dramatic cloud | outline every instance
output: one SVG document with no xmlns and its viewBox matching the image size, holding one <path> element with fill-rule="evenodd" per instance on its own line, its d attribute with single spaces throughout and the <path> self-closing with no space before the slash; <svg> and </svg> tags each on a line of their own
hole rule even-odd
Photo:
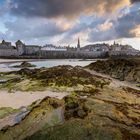
<svg viewBox="0 0 140 140">
<path fill-rule="evenodd" d="M 6 0 L 1 2 L 0 0 L 0 16 L 4 15 L 6 13 L 10 10 L 11 1 L 10 0 Z"/>
<path fill-rule="evenodd" d="M 130 34 L 136 37 L 140 37 L 140 25 L 137 25 L 135 28 L 130 31 Z"/>
<path fill-rule="evenodd" d="M 74 17 L 82 13 L 94 13 L 92 12 L 100 13 L 111 12 L 117 10 L 117 9 L 127 5 L 130 3 L 129 0 L 12 0 L 11 3 L 11 12 L 15 15 L 30 17 L 32 16 L 37 17 L 55 18 L 56 17 Z"/>
<path fill-rule="evenodd" d="M 70 43 L 75 43 L 78 37 L 82 38 L 83 42 L 90 41 L 90 42 L 101 41 L 106 41 L 114 39 L 125 38 L 140 38 L 140 0 L 0 0 L 0 38 L 4 38 L 9 40 L 14 41 L 18 39 L 26 40 L 28 42 L 34 42 L 39 44 L 41 41 L 48 42 L 53 41 L 52 43 L 58 42 L 63 44 Z"/>
<path fill-rule="evenodd" d="M 110 20 L 110 22 L 106 22 L 100 25 L 97 26 L 100 27 L 96 29 L 98 30 L 92 30 L 90 34 L 89 35 L 89 40 L 92 41 L 105 41 L 113 39 L 125 38 L 129 38 L 140 37 L 140 9 L 137 7 L 140 7 L 140 3 L 139 5 L 133 5 L 128 13 L 123 15 L 124 16 L 119 17 L 115 20 Z M 102 30 L 105 29 L 107 30 Z"/>
<path fill-rule="evenodd" d="M 39 19 L 30 20 L 29 18 L 28 23 L 27 25 L 27 20 L 24 18 L 19 18 L 19 19 L 13 22 L 6 22 L 5 24 L 5 28 L 6 26 L 7 30 L 5 34 L 5 37 L 6 35 L 8 39 L 12 40 L 16 40 L 21 38 L 22 39 L 29 39 L 29 40 L 34 38 L 49 37 L 55 36 L 61 34 L 66 31 L 65 29 L 59 26 L 55 23 L 52 21 L 44 21 L 42 20 L 41 22 L 37 20 Z"/>
<path fill-rule="evenodd" d="M 131 34 L 131 30 L 135 29 L 139 24 L 140 26 L 140 9 L 136 9 L 138 10 L 133 11 L 118 19 L 118 20 L 115 27 L 117 33 L 120 38 L 123 37 L 127 37 L 125 38 L 130 37 L 128 38 L 132 37 L 135 37 L 135 34 Z"/>
<path fill-rule="evenodd" d="M 132 3 L 139 2 L 140 2 L 140 0 L 131 0 Z"/>
<path fill-rule="evenodd" d="M 108 30 L 113 27 L 113 23 L 108 21 L 107 21 L 102 24 L 98 26 L 100 27 L 98 27 L 100 31 L 103 31 L 104 32 Z"/>
</svg>

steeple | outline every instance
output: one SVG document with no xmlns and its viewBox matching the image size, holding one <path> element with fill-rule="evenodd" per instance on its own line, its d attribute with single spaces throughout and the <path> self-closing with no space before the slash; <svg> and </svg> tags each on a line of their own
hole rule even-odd
<svg viewBox="0 0 140 140">
<path fill-rule="evenodd" d="M 78 38 L 77 50 L 80 50 L 80 39 Z"/>
<path fill-rule="evenodd" d="M 2 44 L 5 44 L 6 43 L 4 39 L 2 40 Z"/>
</svg>

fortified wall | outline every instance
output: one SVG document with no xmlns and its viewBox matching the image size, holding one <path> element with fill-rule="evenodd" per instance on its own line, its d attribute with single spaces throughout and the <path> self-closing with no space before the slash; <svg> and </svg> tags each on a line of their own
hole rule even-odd
<svg viewBox="0 0 140 140">
<path fill-rule="evenodd" d="M 109 52 L 109 56 L 111 57 L 120 56 L 140 56 L 140 52 L 138 51 L 132 51 L 134 52 L 130 51 L 132 52 L 125 50 L 127 51 L 113 51 Z"/>
<path fill-rule="evenodd" d="M 41 58 L 52 59 L 57 59 L 55 58 L 60 59 L 87 59 L 100 58 L 104 58 L 108 56 L 108 53 L 106 52 L 93 52 L 77 51 L 40 51 L 38 56 Z"/>
<path fill-rule="evenodd" d="M 5 49 L 7 50 L 3 49 L 0 49 L 0 56 L 3 57 L 3 56 L 7 57 L 12 56 L 10 57 L 18 56 L 18 52 L 17 49 Z"/>
<path fill-rule="evenodd" d="M 17 46 L 12 46 L 11 42 L 7 42 L 3 40 L 1 44 L 0 42 L 0 57 L 7 58 L 17 58 L 38 59 L 38 58 L 43 59 L 88 59 L 101 58 L 114 57 L 131 56 L 140 56 L 140 51 L 133 49 L 131 46 L 127 45 L 122 45 L 114 43 L 113 45 L 104 44 L 99 44 L 89 45 L 82 48 L 80 46 L 80 41 L 78 38 L 78 43 L 76 48 L 72 48 L 68 47 L 69 48 L 64 48 L 53 46 L 52 45 L 40 47 L 41 46 L 31 45 L 26 45 L 19 40 L 15 43 L 16 45 Z"/>
</svg>

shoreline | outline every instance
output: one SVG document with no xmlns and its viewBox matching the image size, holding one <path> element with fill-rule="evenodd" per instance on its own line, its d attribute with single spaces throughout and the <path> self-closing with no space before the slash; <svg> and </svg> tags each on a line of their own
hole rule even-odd
<svg viewBox="0 0 140 140">
<path fill-rule="evenodd" d="M 64 97 L 68 95 L 68 92 L 54 92 L 49 90 L 45 90 L 45 91 L 26 92 L 17 91 L 14 93 L 8 93 L 8 91 L 0 91 L 0 109 L 1 107 L 5 107 L 20 108 L 22 106 L 27 106 L 31 104 L 35 101 L 41 99 L 42 99 L 48 96 L 62 99 Z M 127 87 L 137 90 L 140 90 L 140 88 L 135 86 L 134 84 L 125 81 L 121 81 L 113 78 L 108 75 L 100 73 L 97 72 L 92 70 L 87 69 L 83 69 L 85 70 L 91 74 L 94 75 L 99 76 L 103 78 L 106 78 L 111 80 L 111 82 L 110 86 L 114 88 Z M 10 62 L 13 63 L 15 63 L 15 61 Z M 9 63 L 8 61 L 6 64 Z M 1 72 L 1 67 L 0 70 Z M 36 61 L 35 59 L 34 61 Z M 2 63 L 4 63 L 3 61 Z"/>
<path fill-rule="evenodd" d="M 65 60 L 69 61 L 67 60 L 71 61 L 75 60 L 80 61 L 87 61 L 100 60 L 108 60 L 106 59 L 1 59 L 0 57 L 0 64 L 4 64 L 9 63 L 9 64 L 14 63 L 23 62 L 24 61 L 31 62 L 44 61 L 56 61 L 56 60 L 60 61 L 63 60 L 61 61 Z"/>
<path fill-rule="evenodd" d="M 9 64 L 21 62 L 25 61 L 28 62 L 32 62 L 41 61 L 45 61 L 47 59 L 0 59 L 0 64 Z"/>
<path fill-rule="evenodd" d="M 35 68 L 47 67 L 47 68 L 56 66 L 61 65 L 72 65 L 73 67 L 73 63 L 75 65 L 74 63 L 77 63 L 77 65 L 82 66 L 82 65 L 78 63 L 86 63 L 90 62 L 88 63 L 92 62 L 91 63 L 98 60 L 104 61 L 106 59 L 85 59 L 87 60 L 79 59 L 0 59 L 0 72 L 6 72 L 13 71 L 17 70 L 9 65 L 25 62 L 34 63 L 46 63 L 43 65 L 47 65 L 45 66 L 38 66 Z M 87 63 L 86 65 L 88 65 Z M 61 62 L 63 63 L 60 63 Z"/>
</svg>

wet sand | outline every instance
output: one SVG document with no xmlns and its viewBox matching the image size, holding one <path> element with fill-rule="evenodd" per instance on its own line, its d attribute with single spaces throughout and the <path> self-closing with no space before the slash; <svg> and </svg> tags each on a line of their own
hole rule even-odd
<svg viewBox="0 0 140 140">
<path fill-rule="evenodd" d="M 6 126 L 12 126 L 20 122 L 29 112 L 30 111 L 27 111 L 26 107 L 30 105 L 34 102 L 40 99 L 44 99 L 46 97 L 53 97 L 59 99 L 61 99 L 68 95 L 69 95 L 69 93 L 63 92 L 54 92 L 50 91 L 36 92 L 22 92 L 18 91 L 14 93 L 9 93 L 6 91 L 0 91 L 0 108 L 5 107 L 10 107 L 14 109 L 24 108 L 22 109 L 24 110 L 19 110 L 21 111 L 9 115 L 1 119 L 0 120 L 0 130 Z M 60 116 L 63 120 L 63 118 L 61 114 L 62 108 L 59 112 L 55 112 L 59 114 L 59 118 Z M 48 115 L 48 120 L 50 117 L 50 121 L 51 119 L 51 115 L 49 118 L 49 113 Z M 53 115 L 52 113 L 50 114 Z"/>
<path fill-rule="evenodd" d="M 3 107 L 12 107 L 13 109 L 17 109 L 21 107 L 25 106 L 25 107 L 32 104 L 33 102 L 46 97 L 54 97 L 60 99 L 61 99 L 68 95 L 70 93 L 62 92 L 54 92 L 50 91 L 36 92 L 22 92 L 18 91 L 14 93 L 9 93 L 6 91 L 0 91 L 0 108 Z"/>
<path fill-rule="evenodd" d="M 140 91 L 140 88 L 135 85 L 135 84 L 125 81 L 121 81 L 111 77 L 111 76 L 105 74 L 99 73 L 93 70 L 85 69 L 87 71 L 94 75 L 106 78 L 111 80 L 110 86 L 114 88 L 124 87 L 128 87 L 133 89 L 138 90 Z"/>
</svg>

